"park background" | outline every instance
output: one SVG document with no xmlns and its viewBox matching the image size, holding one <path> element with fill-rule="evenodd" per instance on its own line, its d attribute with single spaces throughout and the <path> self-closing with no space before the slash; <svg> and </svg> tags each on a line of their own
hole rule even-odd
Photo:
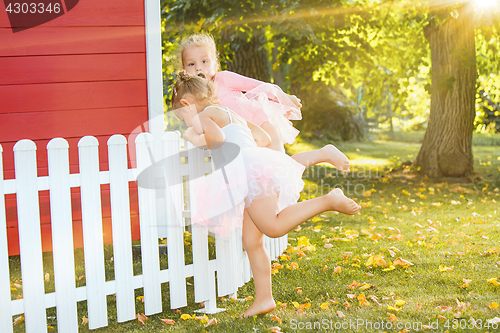
<svg viewBox="0 0 500 333">
<path fill-rule="evenodd" d="M 360 215 L 350 217 L 329 213 L 311 219 L 289 234 L 289 249 L 273 265 L 273 291 L 278 308 L 270 314 L 243 320 L 236 319 L 250 304 L 253 293 L 252 282 L 239 289 L 241 300 L 221 299 L 218 306 L 228 309 L 223 313 L 202 317 L 193 313 L 201 305 L 194 303 L 191 286 L 189 307 L 175 311 L 169 309 L 167 290 L 163 313 L 127 323 L 115 323 L 113 301 L 109 300 L 110 326 L 95 331 L 112 332 L 190 332 L 197 331 L 230 332 L 295 332 L 294 323 L 363 321 L 390 324 L 392 328 L 357 327 L 360 332 L 405 332 L 430 330 L 437 323 L 436 331 L 493 332 L 500 324 L 499 296 L 500 260 L 498 256 L 500 183 L 500 66 L 499 52 L 500 6 L 499 1 L 299 1 L 283 0 L 269 1 L 161 0 L 165 110 L 168 129 L 182 129 L 181 124 L 169 115 L 172 84 L 180 67 L 176 50 L 183 38 L 195 32 L 211 33 L 216 39 L 222 68 L 278 85 L 303 100 L 303 119 L 294 123 L 301 133 L 294 144 L 286 147 L 289 154 L 316 148 L 332 142 L 350 158 L 353 168 L 348 176 L 325 164 L 309 168 L 304 175 L 305 186 L 302 199 L 318 196 L 335 187 L 341 187 L 363 207 Z M 186 253 L 191 247 L 190 233 L 185 232 Z M 141 291 L 137 290 L 137 313 L 141 312 Z M 112 275 L 112 259 L 109 255 L 106 266 Z M 85 307 L 79 305 L 80 317 L 85 319 Z M 53 281 L 46 281 L 46 290 L 54 289 Z M 83 319 L 79 331 L 88 331 Z M 24 330 L 20 319 L 15 330 Z"/>
</svg>

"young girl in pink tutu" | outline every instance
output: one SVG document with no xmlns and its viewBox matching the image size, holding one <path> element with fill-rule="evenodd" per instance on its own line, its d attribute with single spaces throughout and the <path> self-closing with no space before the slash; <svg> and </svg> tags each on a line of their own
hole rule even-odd
<svg viewBox="0 0 500 333">
<path fill-rule="evenodd" d="M 272 311 L 275 307 L 271 289 L 271 272 L 270 259 L 263 243 L 263 234 L 272 237 L 281 237 L 303 222 L 322 212 L 333 210 L 350 215 L 357 214 L 361 208 L 354 201 L 346 197 L 341 189 L 335 189 L 324 196 L 296 203 L 304 184 L 301 178 L 304 166 L 285 154 L 263 147 L 269 144 L 270 140 L 266 132 L 259 127 L 245 120 L 228 108 L 218 105 L 213 81 L 181 72 L 173 92 L 172 105 L 176 116 L 188 126 L 183 137 L 198 147 L 208 147 L 212 152 L 217 171 L 201 179 L 198 185 L 195 209 L 192 213 L 192 222 L 206 225 L 212 231 L 223 235 L 241 225 L 243 246 L 249 258 L 255 285 L 255 301 L 243 315 L 245 317 Z M 237 156 L 221 163 L 229 150 L 234 153 L 234 147 L 238 147 Z"/>
<path fill-rule="evenodd" d="M 301 120 L 301 102 L 295 95 L 287 95 L 276 85 L 263 82 L 228 71 L 219 71 L 219 63 L 215 43 L 212 37 L 205 34 L 194 34 L 180 44 L 179 51 L 183 69 L 189 74 L 195 75 L 200 72 L 204 73 L 207 78 L 215 82 L 217 89 L 217 95 L 220 105 L 226 106 L 245 119 L 257 125 L 266 131 L 272 139 L 268 148 L 284 152 L 284 143 L 293 143 L 299 131 L 295 129 L 289 119 L 294 120 Z M 299 153 L 291 156 L 298 162 L 306 167 L 323 162 L 330 163 L 343 172 L 348 172 L 350 167 L 349 161 L 345 155 L 333 145 L 329 144 L 320 149 Z"/>
</svg>

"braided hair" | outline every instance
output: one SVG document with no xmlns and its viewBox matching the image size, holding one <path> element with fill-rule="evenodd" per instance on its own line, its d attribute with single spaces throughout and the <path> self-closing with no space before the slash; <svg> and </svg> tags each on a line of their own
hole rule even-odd
<svg viewBox="0 0 500 333">
<path fill-rule="evenodd" d="M 174 86 L 172 98 L 172 106 L 174 110 L 182 106 L 180 100 L 187 94 L 193 95 L 196 101 L 207 100 L 211 103 L 214 104 L 218 103 L 216 95 L 215 86 L 211 80 L 207 80 L 205 74 L 200 72 L 196 75 L 191 75 L 183 70 L 178 73 L 178 79 Z"/>
</svg>

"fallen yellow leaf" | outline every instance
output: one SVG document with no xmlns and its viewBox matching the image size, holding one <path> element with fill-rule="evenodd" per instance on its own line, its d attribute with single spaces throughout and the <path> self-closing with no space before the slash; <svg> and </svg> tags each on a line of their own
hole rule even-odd
<svg viewBox="0 0 500 333">
<path fill-rule="evenodd" d="M 282 323 L 282 319 L 281 319 L 275 315 L 270 319 L 273 320 L 279 323 L 280 324 Z"/>
<path fill-rule="evenodd" d="M 493 302 L 493 303 L 489 305 L 490 310 L 491 309 L 495 309 L 499 307 L 499 306 L 497 302 Z"/>
<path fill-rule="evenodd" d="M 454 267 L 454 266 L 447 267 L 442 265 L 439 266 L 439 271 L 441 272 L 448 271 L 452 271 Z"/>
<path fill-rule="evenodd" d="M 346 288 L 352 290 L 353 290 L 360 286 L 360 284 L 354 280 L 353 281 L 351 285 Z"/>
<path fill-rule="evenodd" d="M 491 278 L 487 280 L 487 282 L 492 284 L 496 286 L 500 285 L 499 281 L 498 283 L 497 280 L 497 278 Z"/>
<path fill-rule="evenodd" d="M 329 302 L 324 302 L 326 303 L 322 303 L 320 306 L 320 308 L 324 310 L 328 308 L 329 304 Z"/>
<path fill-rule="evenodd" d="M 394 266 L 401 266 L 405 268 L 413 265 L 412 263 L 406 260 L 399 257 L 400 258 L 395 259 L 393 263 Z"/>
<path fill-rule="evenodd" d="M 136 314 L 136 317 L 139 323 L 143 325 L 146 325 L 146 322 L 148 318 L 147 317 L 145 314 Z"/>
<path fill-rule="evenodd" d="M 163 323 L 171 325 L 174 325 L 175 323 L 175 321 L 170 319 L 160 319 Z"/>
<path fill-rule="evenodd" d="M 309 239 L 305 236 L 302 236 L 298 237 L 298 245 L 296 246 L 300 247 L 309 246 L 312 244 L 309 243 Z"/>
<path fill-rule="evenodd" d="M 372 287 L 372 285 L 370 284 L 366 284 L 362 285 L 359 289 L 361 291 L 367 290 L 368 289 Z"/>
<path fill-rule="evenodd" d="M 380 239 L 385 238 L 385 235 L 382 233 L 376 233 L 374 234 L 373 234 L 368 238 L 372 240 L 376 240 Z"/>
<path fill-rule="evenodd" d="M 360 306 L 370 306 L 370 303 L 366 300 L 365 295 L 363 292 L 362 294 L 360 294 L 357 298 L 360 304 Z"/>
<path fill-rule="evenodd" d="M 14 326 L 22 322 L 23 320 L 24 322 L 24 315 L 20 315 L 22 316 L 18 316 L 14 321 L 13 324 Z"/>
<path fill-rule="evenodd" d="M 209 319 L 205 325 L 204 326 L 204 327 L 208 327 L 213 325 L 217 325 L 217 320 L 216 318 L 213 318 Z"/>
</svg>

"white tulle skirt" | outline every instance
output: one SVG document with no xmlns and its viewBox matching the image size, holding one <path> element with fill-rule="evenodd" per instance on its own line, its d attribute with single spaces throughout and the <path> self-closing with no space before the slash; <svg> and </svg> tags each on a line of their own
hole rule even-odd
<svg viewBox="0 0 500 333">
<path fill-rule="evenodd" d="M 241 149 L 240 154 L 231 162 L 207 176 L 198 180 L 195 188 L 196 196 L 192 209 L 192 223 L 206 226 L 211 232 L 222 235 L 226 235 L 231 231 L 242 225 L 244 209 L 251 206 L 254 200 L 266 198 L 273 200 L 278 200 L 280 210 L 292 204 L 296 203 L 304 186 L 304 182 L 301 178 L 305 167 L 294 160 L 288 155 L 266 148 L 249 147 Z"/>
</svg>

